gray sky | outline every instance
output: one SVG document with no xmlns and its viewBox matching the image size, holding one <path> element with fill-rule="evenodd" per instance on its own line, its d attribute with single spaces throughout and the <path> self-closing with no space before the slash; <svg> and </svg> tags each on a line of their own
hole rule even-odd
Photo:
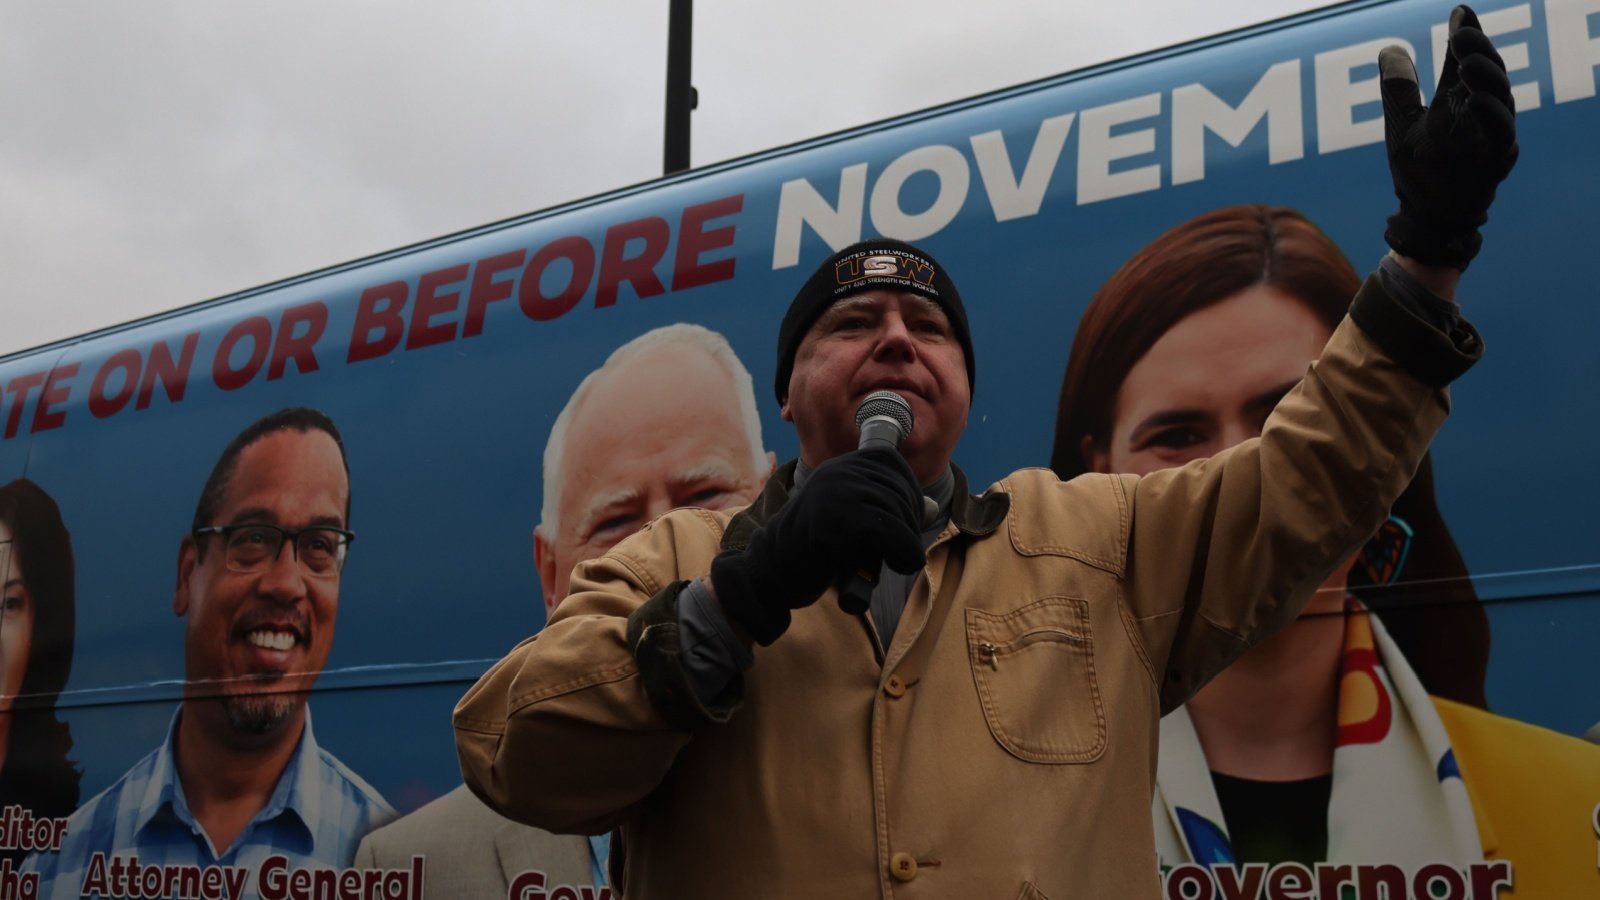
<svg viewBox="0 0 1600 900">
<path fill-rule="evenodd" d="M 108 3 L 0 1 L 0 264 L 7 286 L 0 304 L 0 355 L 340 262 L 653 178 L 660 174 L 667 2 L 458 0 L 447 5 L 387 0 L 282 0 L 253 4 L 172 0 Z M 702 0 L 695 5 L 693 164 L 702 165 L 1049 75 L 1326 5 L 1326 0 L 1132 0 L 1116 3 L 941 0 L 813 0 L 803 3 Z M 868 52 L 830 52 L 829 37 L 845 29 L 871 29 Z"/>
</svg>

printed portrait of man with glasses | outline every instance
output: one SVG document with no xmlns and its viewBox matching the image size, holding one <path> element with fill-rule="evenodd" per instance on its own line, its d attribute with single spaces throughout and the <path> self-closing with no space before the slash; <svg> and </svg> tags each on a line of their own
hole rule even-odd
<svg viewBox="0 0 1600 900">
<path fill-rule="evenodd" d="M 350 481 L 342 438 L 332 420 L 317 410 L 290 407 L 249 425 L 225 447 L 199 497 L 190 531 L 180 541 L 173 609 L 185 626 L 185 695 L 164 743 L 71 817 L 67 840 L 58 853 L 37 855 L 28 862 L 43 874 L 41 896 L 77 896 L 93 856 L 136 857 L 141 866 L 235 866 L 258 872 L 267 856 L 284 855 L 292 866 L 349 866 L 361 837 L 396 814 L 377 792 L 315 742 L 307 702 L 314 681 L 327 662 L 335 630 L 342 568 L 355 536 L 350 529 Z"/>
</svg>

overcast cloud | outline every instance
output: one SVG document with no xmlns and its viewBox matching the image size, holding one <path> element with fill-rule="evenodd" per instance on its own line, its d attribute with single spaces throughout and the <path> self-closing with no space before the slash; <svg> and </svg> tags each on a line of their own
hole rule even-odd
<svg viewBox="0 0 1600 900">
<path fill-rule="evenodd" d="M 366 255 L 646 180 L 660 175 L 667 2 L 457 0 L 447 5 L 371 0 L 281 0 L 258 4 L 165 0 L 118 3 L 0 1 L 0 263 L 7 289 L 0 303 L 0 355 Z M 814 0 L 800 4 L 701 0 L 695 7 L 693 163 L 703 165 L 972 95 L 1325 5 L 1321 0 L 1136 0 L 1122 3 L 962 2 L 955 0 Z M 855 35 L 848 54 L 837 47 L 844 33 Z"/>
</svg>

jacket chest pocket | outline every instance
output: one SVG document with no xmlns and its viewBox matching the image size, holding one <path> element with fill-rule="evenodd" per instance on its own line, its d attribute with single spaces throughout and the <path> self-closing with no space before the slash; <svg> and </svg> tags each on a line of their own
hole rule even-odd
<svg viewBox="0 0 1600 900">
<path fill-rule="evenodd" d="M 966 614 L 969 660 L 985 717 L 994 739 L 1016 758 L 1035 763 L 1080 763 L 1093 761 L 1103 753 L 1107 738 L 1106 722 L 1094 664 L 1093 639 L 1085 600 L 1065 597 L 1045 597 L 1004 615 L 969 609 Z"/>
</svg>

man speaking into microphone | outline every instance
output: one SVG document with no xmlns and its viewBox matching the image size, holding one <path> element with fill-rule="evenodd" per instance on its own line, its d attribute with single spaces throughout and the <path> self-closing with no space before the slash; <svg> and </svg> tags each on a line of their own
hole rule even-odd
<svg viewBox="0 0 1600 900">
<path fill-rule="evenodd" d="M 572 591 L 540 635 L 519 645 L 466 694 L 454 714 L 458 752 L 468 786 L 503 814 L 555 832 L 620 832 L 626 863 L 618 882 L 628 899 L 717 897 L 1154 898 L 1160 893 L 1149 813 L 1158 720 L 1256 641 L 1293 619 L 1326 575 L 1376 529 L 1409 479 L 1449 407 L 1446 386 L 1481 354 L 1481 341 L 1448 300 L 1492 194 L 1516 155 L 1508 86 L 1483 74 L 1499 57 L 1472 63 L 1474 104 L 1450 96 L 1428 141 L 1406 139 L 1424 108 L 1393 84 L 1392 167 L 1402 203 L 1393 259 L 1368 281 L 1310 373 L 1279 404 L 1261 435 L 1208 460 L 1142 477 L 1089 474 L 1063 484 L 1045 469 L 1020 470 L 975 496 L 952 458 L 967 418 L 977 365 L 964 304 L 949 273 L 923 249 L 881 238 L 846 247 L 824 262 L 797 293 L 779 328 L 776 399 L 799 436 L 800 458 L 778 469 L 755 502 L 738 513 L 675 510 L 572 574 Z M 900 396 L 915 419 L 897 451 L 861 437 L 855 420 L 863 399 L 880 390 Z M 870 599 L 864 612 L 837 597 L 864 572 Z M 1473 21 L 1460 52 L 1483 56 L 1488 43 Z"/>
</svg>

